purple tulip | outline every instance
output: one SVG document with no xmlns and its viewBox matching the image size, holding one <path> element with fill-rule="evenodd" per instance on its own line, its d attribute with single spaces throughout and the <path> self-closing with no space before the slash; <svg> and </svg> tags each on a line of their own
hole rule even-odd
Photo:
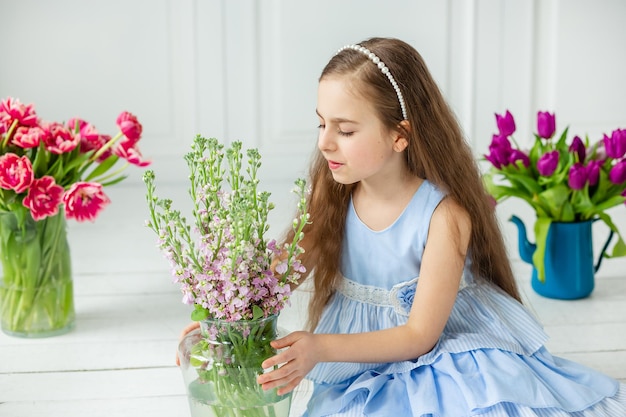
<svg viewBox="0 0 626 417">
<path fill-rule="evenodd" d="M 494 134 L 492 138 L 492 142 L 489 147 L 490 155 L 484 155 L 486 159 L 492 163 L 498 170 L 510 163 L 510 157 L 512 150 L 511 144 L 507 137 L 499 135 Z"/>
<path fill-rule="evenodd" d="M 578 162 L 584 162 L 586 155 L 586 149 L 583 142 L 580 138 L 579 136 L 575 136 L 569 148 L 569 152 L 576 153 L 578 156 Z"/>
<path fill-rule="evenodd" d="M 537 129 L 539 137 L 547 139 L 551 138 L 554 134 L 556 128 L 555 121 L 555 117 L 554 113 L 542 112 L 538 112 L 537 117 Z"/>
<path fill-rule="evenodd" d="M 599 180 L 600 170 L 602 163 L 602 162 L 595 160 L 590 160 L 587 166 L 588 177 L 588 181 L 590 186 L 593 186 L 597 184 Z"/>
<path fill-rule="evenodd" d="M 500 135 L 507 137 L 511 135 L 515 132 L 516 128 L 515 122 L 513 117 L 511 113 L 507 110 L 505 114 L 501 115 L 495 114 L 496 120 Z"/>
<path fill-rule="evenodd" d="M 608 176 L 610 181 L 614 184 L 618 185 L 626 182 L 626 159 L 619 161 L 615 166 L 613 166 Z"/>
<path fill-rule="evenodd" d="M 605 133 L 603 140 L 606 153 L 607 157 L 617 159 L 623 157 L 626 152 L 626 129 L 617 129 L 612 132 L 610 139 Z"/>
<path fill-rule="evenodd" d="M 569 186 L 574 190 L 579 190 L 583 188 L 588 179 L 588 171 L 586 167 L 581 163 L 577 162 L 571 167 L 569 171 L 568 182 Z"/>
<path fill-rule="evenodd" d="M 547 153 L 541 156 L 537 162 L 537 169 L 541 176 L 549 176 L 553 174 L 556 169 L 558 165 L 559 157 L 559 152 L 555 150 Z"/>
<path fill-rule="evenodd" d="M 509 162 L 515 166 L 517 167 L 517 161 L 522 161 L 523 165 L 527 168 L 530 164 L 530 160 L 527 154 L 517 149 L 513 149 L 509 157 Z"/>
</svg>

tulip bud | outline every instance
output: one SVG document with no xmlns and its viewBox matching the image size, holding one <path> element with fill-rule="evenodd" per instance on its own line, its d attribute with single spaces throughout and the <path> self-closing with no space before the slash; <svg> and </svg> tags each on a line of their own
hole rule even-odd
<svg viewBox="0 0 626 417">
<path fill-rule="evenodd" d="M 517 167 L 517 161 L 522 161 L 524 167 L 528 167 L 530 164 L 530 160 L 528 156 L 523 152 L 517 149 L 513 149 L 510 154 L 509 161 L 512 164 Z"/>
<path fill-rule="evenodd" d="M 608 176 L 610 181 L 614 184 L 618 185 L 626 182 L 626 160 L 622 160 L 616 164 L 610 171 Z"/>
<path fill-rule="evenodd" d="M 617 129 L 612 132 L 610 139 L 605 133 L 603 140 L 606 152 L 607 157 L 617 159 L 623 157 L 626 152 L 626 129 Z"/>
<path fill-rule="evenodd" d="M 556 169 L 558 165 L 559 157 L 559 151 L 551 151 L 541 156 L 537 163 L 537 169 L 541 176 L 549 176 L 553 174 Z"/>
<path fill-rule="evenodd" d="M 583 188 L 588 179 L 588 172 L 586 167 L 581 163 L 575 163 L 570 169 L 569 173 L 568 182 L 569 186 L 574 190 L 579 190 Z"/>
<path fill-rule="evenodd" d="M 505 114 L 501 115 L 495 114 L 496 118 L 496 122 L 499 130 L 500 135 L 507 137 L 511 135 L 515 132 L 516 128 L 515 122 L 513 117 L 511 113 L 507 110 Z"/>
<path fill-rule="evenodd" d="M 579 162 L 583 163 L 585 159 L 586 155 L 586 149 L 583 142 L 582 141 L 579 136 L 575 136 L 569 148 L 569 152 L 576 153 L 578 156 L 578 162 Z"/>
<path fill-rule="evenodd" d="M 512 150 L 511 144 L 507 137 L 500 135 L 496 135 L 494 134 L 492 138 L 492 142 L 489 147 L 490 155 L 484 155 L 486 159 L 492 163 L 497 169 L 501 169 L 504 166 L 508 165 L 511 161 L 509 160 Z"/>
<path fill-rule="evenodd" d="M 587 166 L 588 178 L 588 182 L 590 186 L 593 186 L 597 184 L 599 180 L 601 162 L 596 160 L 591 160 Z"/>
<path fill-rule="evenodd" d="M 555 115 L 547 112 L 538 112 L 537 119 L 537 131 L 539 137 L 547 139 L 551 138 L 554 134 L 556 128 L 555 123 Z"/>
</svg>

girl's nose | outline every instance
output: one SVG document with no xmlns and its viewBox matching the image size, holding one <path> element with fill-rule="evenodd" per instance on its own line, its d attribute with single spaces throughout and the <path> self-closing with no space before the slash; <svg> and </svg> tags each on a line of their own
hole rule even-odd
<svg viewBox="0 0 626 417">
<path fill-rule="evenodd" d="M 336 146 L 332 133 L 329 129 L 323 127 L 318 130 L 318 148 L 322 151 L 330 151 L 334 150 Z"/>
</svg>

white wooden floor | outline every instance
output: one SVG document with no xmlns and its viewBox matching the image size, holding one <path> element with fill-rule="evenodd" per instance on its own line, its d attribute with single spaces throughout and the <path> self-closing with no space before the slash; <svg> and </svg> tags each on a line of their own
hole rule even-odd
<svg viewBox="0 0 626 417">
<path fill-rule="evenodd" d="M 70 242 L 73 257 L 77 324 L 71 333 L 53 338 L 27 340 L 0 334 L 0 417 L 84 417 L 134 417 L 139 416 L 168 417 L 189 415 L 181 374 L 173 362 L 180 329 L 189 322 L 190 308 L 181 303 L 177 286 L 171 283 L 167 264 L 155 246 L 155 236 L 143 225 L 147 216 L 143 184 L 132 186 L 121 184 L 107 191 L 113 202 L 94 224 L 70 223 Z M 626 382 L 626 264 L 623 260 L 608 260 L 625 265 L 620 276 L 603 276 L 598 278 L 595 291 L 589 299 L 575 301 L 559 301 L 542 298 L 532 292 L 528 283 L 529 266 L 516 265 L 521 286 L 529 306 L 545 325 L 551 339 L 547 345 L 553 353 L 593 367 Z M 288 330 L 296 330 L 303 324 L 307 293 L 300 292 L 295 295 L 293 305 L 281 315 L 280 326 Z M 305 407 L 309 385 L 303 385 L 295 395 L 291 414 L 296 417 Z M 271 224 L 289 224 L 291 207 L 276 207 Z M 162 187 L 158 195 L 174 197 L 175 204 L 185 198 L 185 190 L 180 187 Z M 271 191 L 273 196 L 288 193 L 291 187 L 287 184 Z M 282 230 L 271 230 L 278 235 Z"/>
</svg>

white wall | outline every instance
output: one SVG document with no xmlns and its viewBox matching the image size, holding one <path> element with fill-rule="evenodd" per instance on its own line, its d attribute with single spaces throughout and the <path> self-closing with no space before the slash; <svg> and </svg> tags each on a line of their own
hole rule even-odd
<svg viewBox="0 0 626 417">
<path fill-rule="evenodd" d="M 94 123 L 101 131 L 114 131 L 116 114 L 125 109 L 137 114 L 144 126 L 143 153 L 152 160 L 159 181 L 185 184 L 187 170 L 182 158 L 196 133 L 228 140 L 243 140 L 246 146 L 260 148 L 264 162 L 262 176 L 269 181 L 290 184 L 295 177 L 303 175 L 316 139 L 315 107 L 317 78 L 324 64 L 339 47 L 372 36 L 394 36 L 408 41 L 421 52 L 457 114 L 478 156 L 485 152 L 495 127 L 494 113 L 510 109 L 516 117 L 519 142 L 530 141 L 537 110 L 556 111 L 559 130 L 570 124 L 572 131 L 596 139 L 618 127 L 626 128 L 626 55 L 623 51 L 626 38 L 626 1 L 620 0 L 351 0 L 89 0 L 0 0 L 0 97 L 13 96 L 35 105 L 40 116 L 48 120 L 64 120 L 77 115 Z M 533 212 L 512 201 L 498 207 L 514 258 L 517 254 L 516 232 L 506 220 L 513 211 L 531 223 Z M 606 261 L 600 274 L 623 274 L 626 259 Z M 626 207 L 611 210 L 614 219 L 626 234 Z M 132 170 L 129 183 L 142 188 L 139 170 Z M 280 193 L 272 195 L 279 206 L 287 198 Z"/>
</svg>

